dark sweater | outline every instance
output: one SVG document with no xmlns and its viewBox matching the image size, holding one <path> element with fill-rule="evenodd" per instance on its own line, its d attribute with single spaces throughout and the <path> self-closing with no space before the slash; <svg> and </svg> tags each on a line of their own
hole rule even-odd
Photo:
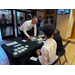
<svg viewBox="0 0 75 75">
<path fill-rule="evenodd" d="M 56 55 L 60 50 L 64 50 L 62 42 L 62 39 L 60 35 L 54 35 L 53 39 L 57 42 L 57 46 Z"/>
</svg>

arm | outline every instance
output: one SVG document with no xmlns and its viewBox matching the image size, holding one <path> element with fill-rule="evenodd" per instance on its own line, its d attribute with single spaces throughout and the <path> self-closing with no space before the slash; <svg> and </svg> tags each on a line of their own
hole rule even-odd
<svg viewBox="0 0 75 75">
<path fill-rule="evenodd" d="M 26 22 L 22 25 L 24 25 L 24 27 L 23 31 L 26 36 L 29 37 L 28 33 L 26 32 L 27 28 L 27 26 Z"/>
<path fill-rule="evenodd" d="M 41 50 L 39 49 L 37 49 L 36 52 L 38 56 L 41 55 Z"/>
<path fill-rule="evenodd" d="M 44 48 L 43 47 L 42 54 L 43 55 L 39 55 L 38 58 L 39 58 L 42 63 L 43 61 L 43 64 L 47 65 L 48 53 L 46 49 Z"/>
<path fill-rule="evenodd" d="M 23 31 L 25 35 L 29 38 L 29 36 L 25 29 L 23 30 L 25 31 Z"/>
<path fill-rule="evenodd" d="M 26 33 L 27 27 L 24 27 L 24 31 L 23 29 L 24 34 L 30 39 L 33 39 L 33 37 L 28 35 L 27 31 Z M 25 26 L 27 26 L 26 24 Z"/>
</svg>

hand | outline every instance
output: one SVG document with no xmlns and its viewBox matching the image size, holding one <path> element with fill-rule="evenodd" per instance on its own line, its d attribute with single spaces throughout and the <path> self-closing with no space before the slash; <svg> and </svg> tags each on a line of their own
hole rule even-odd
<svg viewBox="0 0 75 75">
<path fill-rule="evenodd" d="M 36 52 L 38 56 L 41 54 L 41 50 L 39 49 L 37 49 Z"/>
<path fill-rule="evenodd" d="M 41 50 L 39 49 L 37 49 L 36 52 L 38 51 L 41 52 Z"/>
<path fill-rule="evenodd" d="M 33 39 L 33 37 L 31 36 L 29 36 L 29 39 Z"/>
<path fill-rule="evenodd" d="M 34 35 L 34 37 L 38 37 L 36 36 Z"/>
</svg>

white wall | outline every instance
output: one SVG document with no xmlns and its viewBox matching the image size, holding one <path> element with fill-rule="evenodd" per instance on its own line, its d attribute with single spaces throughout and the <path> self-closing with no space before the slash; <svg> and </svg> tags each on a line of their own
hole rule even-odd
<svg viewBox="0 0 75 75">
<path fill-rule="evenodd" d="M 44 9 L 37 9 L 37 13 L 37 15 L 36 13 L 37 17 L 41 16 L 43 19 L 44 13 Z M 36 9 L 32 9 L 32 10 L 36 10 Z"/>
<path fill-rule="evenodd" d="M 71 9 L 69 14 L 61 15 L 57 15 L 57 21 L 56 28 L 60 30 L 60 34 L 63 39 L 65 39 L 69 37 L 70 37 L 72 29 L 73 21 L 74 17 L 73 13 L 73 9 Z"/>
<path fill-rule="evenodd" d="M 38 11 L 37 12 L 37 17 L 41 16 L 43 19 L 44 13 L 45 12 Z"/>
<path fill-rule="evenodd" d="M 67 31 L 66 38 L 70 37 L 71 35 L 72 28 L 73 24 L 74 17 L 73 8 L 70 12 L 69 22 Z"/>
<path fill-rule="evenodd" d="M 66 38 L 67 29 L 68 29 L 69 18 L 69 14 L 65 14 L 67 15 L 57 15 L 57 20 L 56 29 L 60 30 L 60 34 L 62 38 Z"/>
</svg>

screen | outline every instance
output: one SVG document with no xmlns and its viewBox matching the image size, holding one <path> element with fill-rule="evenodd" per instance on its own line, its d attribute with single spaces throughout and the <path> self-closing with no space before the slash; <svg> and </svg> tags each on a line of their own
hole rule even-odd
<svg viewBox="0 0 75 75">
<path fill-rule="evenodd" d="M 69 14 L 69 9 L 58 9 L 58 14 Z"/>
<path fill-rule="evenodd" d="M 12 19 L 11 10 L 8 10 L 0 9 L 0 24 L 11 24 L 12 23 Z"/>
</svg>

